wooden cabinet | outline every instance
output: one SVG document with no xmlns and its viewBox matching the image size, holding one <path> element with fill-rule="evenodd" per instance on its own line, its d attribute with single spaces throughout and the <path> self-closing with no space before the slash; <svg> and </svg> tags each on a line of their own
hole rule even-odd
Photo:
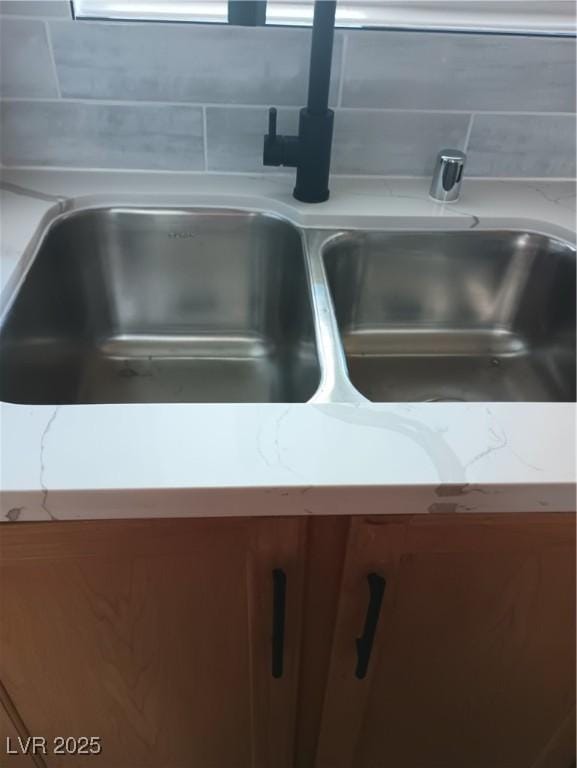
<svg viewBox="0 0 577 768">
<path fill-rule="evenodd" d="M 40 758 L 35 758 L 25 753 L 29 736 L 18 714 L 9 700 L 4 689 L 0 686 L 0 765 L 13 766 L 17 768 L 45 768 Z"/>
<path fill-rule="evenodd" d="M 107 768 L 244 768 L 292 765 L 297 691 L 305 539 L 302 519 L 250 519 L 168 520 L 22 524 L 2 527 L 0 559 L 1 594 L 0 677 L 31 734 L 46 736 L 50 745 L 55 736 L 100 736 L 103 755 L 71 758 L 49 754 L 44 758 L 47 768 L 101 764 Z M 277 592 L 276 619 L 284 612 L 284 626 L 281 676 L 272 676 L 274 600 L 272 571 L 282 570 L 286 579 L 286 602 L 283 612 L 282 595 Z"/>
<path fill-rule="evenodd" d="M 28 733 L 45 736 L 100 736 L 102 751 L 98 764 L 110 768 L 384 768 L 570 768 L 575 756 L 575 517 L 569 514 L 437 515 L 320 518 L 210 519 L 44 523 L 0 525 L 0 678 Z M 94 757 L 61 757 L 50 753 L 43 758 L 46 767 L 95 765 Z"/>
<path fill-rule="evenodd" d="M 316 768 L 418 768 L 528 768 L 538 763 L 549 768 L 570 768 L 574 753 L 575 651 L 575 530 L 573 516 L 489 516 L 467 517 L 420 516 L 407 521 L 400 518 L 352 519 L 342 581 L 315 763 Z M 356 639 L 363 635 L 369 598 L 367 576 L 372 573 L 385 579 L 385 588 L 366 676 L 359 680 Z"/>
</svg>

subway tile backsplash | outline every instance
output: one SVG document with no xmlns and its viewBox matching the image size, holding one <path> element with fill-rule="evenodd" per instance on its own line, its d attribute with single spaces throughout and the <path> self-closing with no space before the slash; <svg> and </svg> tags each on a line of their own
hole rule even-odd
<svg viewBox="0 0 577 768">
<path fill-rule="evenodd" d="M 475 176 L 484 175 L 496 177 L 565 177 L 574 178 L 576 173 L 575 148 L 576 127 L 574 115 L 544 115 L 538 116 L 479 114 L 474 119 L 468 148 L 469 152 L 468 173 Z"/>
<path fill-rule="evenodd" d="M 258 29 L 147 23 L 73 22 L 68 1 L 18 2 L 0 0 L 1 161 L 5 166 L 90 167 L 249 173 L 262 172 L 262 145 L 268 106 L 279 106 L 279 132 L 295 132 L 299 109 L 306 101 L 310 29 Z M 336 111 L 332 170 L 333 174 L 429 176 L 438 150 L 446 146 L 467 150 L 469 176 L 573 178 L 575 174 L 575 39 L 563 38 L 351 30 L 336 32 L 330 100 Z"/>
<path fill-rule="evenodd" d="M 24 20 L 7 18 L 1 20 L 0 29 L 0 93 L 2 97 L 45 98 L 52 98 L 58 95 L 55 72 L 51 59 L 46 27 L 42 20 Z"/>
<path fill-rule="evenodd" d="M 204 147 L 202 125 L 202 110 L 196 107 L 181 105 L 111 105 L 49 101 L 6 101 L 0 107 L 4 164 L 8 166 L 77 167 L 170 170 L 202 170 L 204 166 Z"/>
<path fill-rule="evenodd" d="M 70 0 L 0 0 L 0 14 L 7 15 L 30 16 L 42 18 L 70 18 L 71 14 L 70 7 Z"/>
<path fill-rule="evenodd" d="M 469 115 L 438 112 L 416 113 L 355 110 L 343 110 L 338 116 L 335 127 L 333 166 L 336 173 L 346 174 L 399 175 L 420 176 L 432 173 L 437 152 L 444 146 L 460 149 L 464 147 L 469 121 Z"/>
<path fill-rule="evenodd" d="M 248 107 L 206 107 L 207 129 L 207 166 L 209 171 L 260 172 L 277 172 L 283 168 L 265 168 L 262 163 L 262 153 L 263 137 L 267 124 L 267 109 L 263 107 L 252 108 Z M 295 108 L 283 108 L 278 111 L 278 133 L 283 134 L 295 134 L 298 130 L 299 109 Z"/>
<path fill-rule="evenodd" d="M 350 36 L 342 99 L 342 106 L 412 109 L 502 111 L 575 112 L 575 41 L 571 39 L 442 33 L 366 32 Z"/>
<path fill-rule="evenodd" d="M 86 22 L 53 22 L 50 26 L 56 64 L 62 95 L 69 98 L 189 102 L 201 103 L 301 105 L 306 96 L 310 31 L 286 28 L 224 28 L 186 24 L 137 24 Z M 340 38 L 334 52 L 333 72 L 340 71 Z"/>
</svg>

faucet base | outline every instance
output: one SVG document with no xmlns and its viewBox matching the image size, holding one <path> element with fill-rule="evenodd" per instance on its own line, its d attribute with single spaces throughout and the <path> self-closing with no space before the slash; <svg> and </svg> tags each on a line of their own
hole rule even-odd
<svg viewBox="0 0 577 768">
<path fill-rule="evenodd" d="M 328 186 L 334 118 L 334 112 L 328 109 L 318 113 L 311 112 L 308 108 L 303 108 L 300 112 L 299 127 L 299 162 L 297 166 L 297 176 L 293 196 L 299 201 L 309 203 L 317 203 L 326 201 L 329 197 L 329 190 Z"/>
<path fill-rule="evenodd" d="M 326 201 L 330 198 L 330 193 L 328 189 L 323 193 L 316 194 L 312 197 L 307 194 L 307 189 L 303 190 L 295 186 L 293 193 L 293 197 L 297 200 L 301 202 L 308 203 L 321 203 Z"/>
</svg>

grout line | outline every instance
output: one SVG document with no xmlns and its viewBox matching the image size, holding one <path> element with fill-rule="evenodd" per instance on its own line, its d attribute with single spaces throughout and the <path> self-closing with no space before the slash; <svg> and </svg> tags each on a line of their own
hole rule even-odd
<svg viewBox="0 0 577 768">
<path fill-rule="evenodd" d="M 58 98 L 58 100 L 62 100 L 62 95 L 53 47 L 51 38 L 51 34 L 48 21 L 45 20 L 43 23 L 44 25 L 48 48 L 50 60 L 51 60 Z"/>
<path fill-rule="evenodd" d="M 410 23 L 398 25 L 387 25 L 383 27 L 364 28 L 356 26 L 337 26 L 335 30 L 364 34 L 372 34 L 382 31 L 399 34 L 449 35 L 454 36 L 465 35 L 473 37 L 537 38 L 547 40 L 573 40 L 575 36 L 574 28 L 555 27 L 541 32 L 530 29 L 521 30 L 459 26 L 426 26 Z M 227 28 L 227 22 L 200 22 L 187 18 L 159 18 L 127 16 L 123 17 L 90 16 L 54 15 L 48 16 L 27 14 L 7 13 L 0 12 L 0 18 L 12 18 L 20 20 L 47 20 L 60 22 L 72 20 L 80 22 L 107 26 L 119 23 L 128 27 L 142 27 L 143 25 L 200 27 L 211 29 Z M 254 27 L 239 27 L 240 34 L 249 31 L 254 34 L 264 34 L 274 30 L 283 31 L 310 31 L 312 25 L 287 24 L 270 24 Z"/>
<path fill-rule="evenodd" d="M 25 102 L 40 103 L 60 101 L 64 103 L 74 103 L 113 106 L 127 106 L 158 107 L 162 106 L 173 107 L 191 107 L 198 108 L 207 107 L 229 109 L 253 109 L 266 110 L 268 102 L 261 104 L 231 104 L 219 102 L 177 101 L 153 100 L 137 100 L 107 99 L 84 97 L 64 97 L 59 99 L 40 97 L 26 97 L 11 96 L 2 98 L 2 102 Z M 284 105 L 280 104 L 278 109 L 299 110 L 303 105 Z"/>
<path fill-rule="evenodd" d="M 66 166 L 2 165 L 0 171 L 16 172 L 77 173 L 85 173 L 118 174 L 126 176 L 132 174 L 143 174 L 173 176 L 224 176 L 252 178 L 264 181 L 286 180 L 291 174 L 291 170 L 284 172 L 264 172 L 260 170 L 247 171 L 199 170 L 181 170 L 138 168 L 80 167 Z M 526 183 L 532 182 L 561 183 L 576 183 L 575 177 L 513 176 L 496 177 L 492 176 L 468 176 L 467 181 L 496 181 L 500 182 L 511 181 Z M 405 176 L 396 174 L 336 174 L 331 174 L 331 178 L 345 180 L 371 180 L 377 182 L 384 180 L 413 181 L 430 181 L 430 175 Z"/>
<path fill-rule="evenodd" d="M 160 28 L 172 27 L 190 29 L 202 36 L 205 32 L 225 30 L 229 27 L 228 21 L 205 22 L 187 18 L 179 18 L 123 17 L 89 16 L 77 14 L 75 19 L 67 16 L 56 16 L 50 17 L 51 20 L 62 22 L 72 20 L 87 26 L 112 26 L 116 25 L 131 28 L 155 27 Z M 312 28 L 312 22 L 310 25 L 292 24 L 281 25 L 271 24 L 252 26 L 242 25 L 233 27 L 239 35 L 249 35 L 262 36 L 274 31 L 287 33 L 299 32 L 303 35 L 310 35 Z M 38 18 L 36 17 L 19 15 L 18 18 Z M 140 5 L 134 0 L 130 0 L 134 7 Z M 16 14 L 9 15 L 15 18 Z M 336 27 L 337 31 L 342 28 Z"/>
<path fill-rule="evenodd" d="M 348 35 L 345 33 L 343 33 L 342 38 L 341 59 L 340 66 L 340 70 L 339 77 L 340 75 L 337 102 L 337 107 L 340 108 L 342 107 L 342 101 L 344 85 L 345 70 L 345 66 L 347 54 L 348 40 Z"/>
<path fill-rule="evenodd" d="M 2 98 L 2 102 L 16 102 L 47 103 L 54 102 L 117 106 L 150 106 L 195 107 L 207 107 L 225 109 L 253 109 L 265 110 L 268 103 L 262 104 L 245 103 L 247 104 L 214 102 L 144 100 L 124 100 L 72 97 L 53 98 L 33 97 L 19 97 L 11 96 Z M 472 115 L 471 110 L 423 109 L 414 108 L 346 107 L 337 107 L 338 111 L 349 112 L 359 112 L 425 114 L 439 114 Z M 488 110 L 476 110 L 474 114 L 537 117 L 541 116 L 554 117 L 575 117 L 576 113 L 570 112 L 538 111 L 507 111 L 486 109 Z M 289 110 L 300 110 L 302 104 L 278 105 L 278 109 Z"/>
<path fill-rule="evenodd" d="M 138 174 L 152 174 L 176 176 L 185 176 L 189 175 L 198 176 L 208 175 L 213 176 L 222 176 L 257 177 L 261 180 L 273 180 L 280 177 L 285 178 L 295 172 L 290 168 L 285 171 L 269 172 L 259 169 L 251 171 L 234 171 L 182 169 L 134 168 L 113 166 L 115 167 L 50 166 L 34 165 L 5 165 L 0 165 L 0 176 L 2 171 L 15 172 L 19 171 L 79 173 L 104 173 L 108 174 L 115 173 L 125 175 L 133 173 Z"/>
<path fill-rule="evenodd" d="M 340 107 L 341 111 L 360 112 L 377 112 L 392 113 L 399 112 L 421 114 L 441 114 L 472 115 L 471 109 L 455 110 L 439 108 L 435 109 L 429 108 L 378 107 L 359 106 L 349 107 Z M 486 109 L 484 110 L 475 110 L 474 114 L 482 114 L 512 116 L 532 116 L 536 117 L 544 115 L 554 117 L 562 117 L 567 116 L 574 117 L 576 113 L 572 112 L 538 111 L 516 110 L 502 110 Z"/>
<path fill-rule="evenodd" d="M 463 146 L 463 152 L 466 154 L 468 150 L 470 138 L 473 126 L 474 121 L 475 113 L 470 114 L 470 118 Z"/>
<path fill-rule="evenodd" d="M 208 146 L 207 123 L 207 117 L 206 106 L 202 106 L 202 111 L 203 133 L 203 141 L 204 163 L 204 171 L 207 172 L 208 170 Z"/>
</svg>

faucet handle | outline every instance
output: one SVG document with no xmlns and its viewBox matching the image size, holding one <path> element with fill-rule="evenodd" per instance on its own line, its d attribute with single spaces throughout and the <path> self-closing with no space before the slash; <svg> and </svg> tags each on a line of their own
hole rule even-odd
<svg viewBox="0 0 577 768">
<path fill-rule="evenodd" d="M 275 141 L 277 134 L 277 109 L 274 107 L 270 107 L 268 115 L 268 136 L 271 140 Z"/>
<path fill-rule="evenodd" d="M 445 149 L 439 152 L 437 158 L 429 195 L 434 199 L 441 202 L 453 202 L 457 200 L 459 196 L 464 167 L 466 159 L 466 154 L 459 150 Z"/>
<path fill-rule="evenodd" d="M 298 136 L 291 136 L 277 135 L 277 109 L 271 106 L 268 113 L 268 133 L 264 136 L 263 157 L 263 164 L 266 166 L 279 166 L 296 167 L 298 163 L 299 144 L 299 140 Z"/>
<path fill-rule="evenodd" d="M 282 137 L 277 137 L 277 109 L 271 106 L 268 113 L 268 132 L 264 137 L 263 160 L 264 165 L 271 166 L 278 166 L 282 165 Z"/>
</svg>

